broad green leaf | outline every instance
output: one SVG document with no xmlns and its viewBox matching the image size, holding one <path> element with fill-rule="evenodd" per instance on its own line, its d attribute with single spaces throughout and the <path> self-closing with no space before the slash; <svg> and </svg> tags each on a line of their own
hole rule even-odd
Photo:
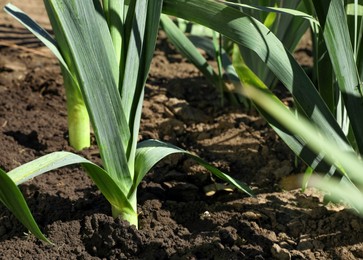
<svg viewBox="0 0 363 260">
<path fill-rule="evenodd" d="M 129 125 L 132 125 L 134 115 L 132 109 L 133 103 L 135 99 L 134 97 L 138 91 L 137 86 L 139 75 L 139 70 L 141 62 L 142 52 L 144 48 L 144 38 L 146 23 L 148 3 L 148 0 L 142 1 L 135 1 L 135 11 L 134 16 L 132 20 L 130 36 L 128 40 L 126 63 L 122 86 L 121 90 L 122 104 L 126 119 Z"/>
<path fill-rule="evenodd" d="M 119 1 L 111 0 L 104 1 L 103 2 L 103 10 L 110 32 L 115 52 L 116 59 L 118 63 L 118 67 L 122 63 L 124 58 L 122 57 L 123 51 L 125 31 L 124 24 L 124 4 L 125 6 L 124 0 L 117 0 Z"/>
<path fill-rule="evenodd" d="M 4 10 L 11 15 L 36 36 L 43 43 L 49 48 L 58 59 L 63 66 L 68 69 L 68 66 L 63 58 L 63 57 L 58 48 L 57 44 L 51 35 L 31 18 L 28 15 L 18 8 L 10 3 L 9 2 L 6 6 L 5 4 Z"/>
<path fill-rule="evenodd" d="M 144 36 L 144 42 L 142 52 L 141 60 L 139 63 L 137 84 L 136 88 L 136 92 L 134 93 L 132 106 L 131 113 L 133 115 L 131 119 L 130 124 L 131 139 L 129 144 L 129 148 L 127 152 L 129 163 L 130 171 L 132 171 L 134 162 L 135 155 L 139 132 L 140 123 L 141 119 L 142 108 L 144 97 L 144 89 L 146 81 L 148 76 L 151 63 L 154 53 L 158 31 L 161 12 L 162 8 L 163 0 L 153 0 L 148 2 L 145 33 Z"/>
<path fill-rule="evenodd" d="M 340 147 L 327 136 L 308 121 L 303 118 L 297 118 L 275 97 L 272 94 L 257 88 L 246 88 L 245 93 L 265 111 L 291 131 L 295 133 L 305 140 L 309 147 L 317 153 L 322 154 L 325 160 L 338 169 L 345 175 L 341 181 L 326 175 L 326 178 L 314 177 L 309 182 L 314 186 L 331 192 L 333 197 L 343 200 L 351 205 L 362 215 L 363 209 L 361 201 L 362 195 L 361 191 L 351 181 L 358 184 L 360 188 L 363 184 L 362 171 L 363 173 L 363 162 L 357 154 L 341 150 Z"/>
<path fill-rule="evenodd" d="M 71 79 L 77 84 L 73 74 L 72 74 L 68 65 L 64 59 L 57 43 L 49 33 L 24 12 L 15 6 L 10 3 L 3 7 L 5 11 L 11 15 L 16 19 L 25 27 L 37 37 L 44 45 L 48 47 L 57 58 L 64 69 L 64 73 L 68 73 L 68 77 Z"/>
<path fill-rule="evenodd" d="M 315 6 L 318 11 L 317 13 L 323 30 L 324 37 L 338 84 L 344 99 L 344 103 L 346 107 L 350 121 L 357 143 L 360 152 L 363 152 L 363 132 L 361 128 L 363 124 L 363 118 L 358 111 L 363 111 L 362 88 L 354 58 L 354 56 L 348 28 L 343 2 L 341 1 L 314 1 Z"/>
<path fill-rule="evenodd" d="M 225 4 L 231 6 L 235 6 L 250 9 L 266 12 L 271 13 L 271 12 L 280 14 L 291 15 L 305 19 L 312 23 L 319 25 L 319 22 L 312 16 L 306 13 L 302 12 L 298 10 L 288 8 L 278 7 L 260 6 L 248 4 L 235 3 L 233 2 L 221 0 L 217 0 L 217 1 Z"/>
<path fill-rule="evenodd" d="M 277 14 L 278 17 L 276 22 L 271 29 L 277 37 L 284 45 L 286 49 L 292 53 L 296 48 L 301 39 L 306 33 L 309 28 L 319 28 L 319 24 L 315 22 L 312 22 L 308 19 L 302 19 L 301 17 L 297 17 L 293 15 L 283 14 Z M 298 0 L 296 1 L 284 1 L 281 5 L 290 9 L 297 10 L 310 16 L 311 17 L 315 16 L 313 5 L 312 7 L 311 1 Z"/>
<path fill-rule="evenodd" d="M 319 92 L 325 102 L 329 108 L 333 115 L 336 115 L 337 104 L 337 100 L 338 88 L 336 84 L 334 84 L 335 80 L 330 58 L 327 52 L 325 42 L 320 40 L 321 41 L 317 42 L 315 47 L 317 52 L 320 56 L 316 58 L 315 62 L 317 62 L 315 66 L 317 70 L 316 72 L 317 76 L 318 86 Z"/>
<path fill-rule="evenodd" d="M 135 177 L 134 187 L 137 187 L 147 172 L 158 162 L 162 159 L 169 155 L 174 154 L 184 154 L 193 159 L 208 170 L 213 174 L 222 180 L 232 184 L 240 190 L 245 192 L 251 196 L 253 196 L 253 192 L 246 184 L 236 180 L 229 176 L 225 174 L 216 168 L 206 162 L 199 157 L 191 153 L 173 145 L 156 140 L 147 140 L 138 144 L 138 147 L 135 159 Z"/>
<path fill-rule="evenodd" d="M 120 207 L 121 205 L 132 209 L 131 205 L 128 202 L 123 192 L 120 188 L 120 184 L 118 180 L 113 179 L 107 172 L 92 162 L 78 155 L 68 152 L 53 152 L 53 153 L 43 156 L 20 166 L 8 172 L 8 175 L 16 185 L 21 184 L 28 180 L 47 172 L 66 166 L 77 164 L 81 164 L 86 169 L 89 176 L 90 176 L 102 193 L 111 204 Z"/>
<path fill-rule="evenodd" d="M 143 88 L 147 79 L 152 59 L 154 56 L 154 54 L 156 43 L 159 27 L 161 14 L 162 12 L 163 0 L 154 0 L 149 2 L 148 8 L 147 12 L 148 12 L 146 24 L 147 24 L 145 31 L 144 41 L 146 43 L 144 48 L 143 55 L 142 73 L 141 72 L 142 78 L 142 83 Z"/>
<path fill-rule="evenodd" d="M 349 31 L 353 45 L 354 55 L 357 66 L 359 77 L 361 80 L 363 77 L 363 24 L 363 20 L 361 14 L 362 5 L 356 4 L 360 2 L 361 1 L 358 1 L 354 0 L 354 4 L 351 4 L 347 6 L 347 19 Z M 349 9 L 352 9 L 351 15 L 348 14 L 350 14 Z M 353 3 L 353 0 L 348 1 Z M 351 6 L 351 8 L 348 7 Z"/>
<path fill-rule="evenodd" d="M 114 24 L 111 28 L 109 28 L 105 17 L 103 11 L 102 7 L 99 1 L 93 1 L 94 5 L 95 25 L 99 27 L 99 31 L 101 35 L 101 40 L 103 41 L 103 45 L 106 51 L 105 52 L 107 55 L 108 61 L 110 62 L 112 73 L 114 77 L 117 88 L 120 84 L 119 79 L 119 63 L 120 57 L 116 55 L 121 55 L 118 49 L 111 47 L 119 44 L 119 38 L 122 36 L 115 32 Z M 113 0 L 110 2 L 120 2 L 120 0 Z M 118 17 L 119 13 L 114 13 L 113 14 Z M 116 20 L 121 18 L 114 17 L 112 18 Z M 118 41 L 113 43 L 113 40 Z M 121 26 L 120 31 L 123 28 Z M 115 6 L 116 8 L 120 6 Z M 118 23 L 117 26 L 120 26 Z"/>
<path fill-rule="evenodd" d="M 75 71 L 81 90 L 84 99 L 97 137 L 98 144 L 105 168 L 109 175 L 118 180 L 120 187 L 126 195 L 132 184 L 132 177 L 129 171 L 125 152 L 130 138 L 130 133 L 124 113 L 118 90 L 117 83 L 118 77 L 114 74 L 115 69 L 114 67 L 117 63 L 111 38 L 105 20 L 94 5 L 97 1 L 88 0 L 80 1 L 73 1 L 69 0 L 65 1 L 50 0 L 45 2 L 47 11 L 51 19 L 53 28 L 58 28 L 60 31 L 58 35 L 60 38 L 64 35 L 64 39 L 60 39 L 69 51 L 69 60 L 73 64 Z M 57 40 L 57 31 L 55 31 Z"/>
<path fill-rule="evenodd" d="M 39 228 L 33 217 L 27 204 L 21 192 L 17 186 L 14 182 L 4 171 L 0 169 L 0 200 L 15 216 L 25 227 L 39 239 L 51 244 L 51 243 L 43 234 Z"/>
</svg>

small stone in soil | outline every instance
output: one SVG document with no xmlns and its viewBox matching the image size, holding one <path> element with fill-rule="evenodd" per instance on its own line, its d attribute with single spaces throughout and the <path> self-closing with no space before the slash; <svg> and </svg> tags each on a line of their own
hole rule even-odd
<svg viewBox="0 0 363 260">
<path fill-rule="evenodd" d="M 277 259 L 284 260 L 289 260 L 291 259 L 291 255 L 287 249 L 282 248 L 277 244 L 273 244 L 272 249 L 271 247 L 271 252 L 273 256 Z"/>
</svg>

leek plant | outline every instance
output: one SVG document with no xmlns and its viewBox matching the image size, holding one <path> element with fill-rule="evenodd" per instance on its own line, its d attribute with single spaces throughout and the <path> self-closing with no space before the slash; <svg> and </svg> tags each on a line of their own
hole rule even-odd
<svg viewBox="0 0 363 260">
<path fill-rule="evenodd" d="M 273 32 L 264 24 L 239 8 L 247 6 L 221 0 L 217 2 L 199 1 L 210 6 L 197 8 L 198 4 L 194 0 L 184 2 L 183 8 L 177 9 L 178 1 L 170 2 L 166 0 L 164 8 L 168 14 L 199 23 L 224 34 L 236 43 L 233 53 L 233 64 L 243 86 L 242 93 L 252 99 L 256 107 L 276 132 L 299 157 L 314 171 L 323 175 L 314 175 L 309 184 L 331 191 L 331 196 L 349 203 L 359 213 L 363 215 L 363 194 L 360 189 L 363 184 L 363 164 L 361 157 L 363 146 L 362 116 L 363 108 L 361 76 L 363 70 L 362 57 L 363 13 L 358 1 L 319 0 L 315 1 L 304 1 L 309 7 L 306 14 L 298 14 L 308 19 L 313 25 L 316 46 L 313 51 L 316 56 L 314 70 L 316 74 L 315 85 L 295 60 L 289 50 Z M 287 108 L 268 88 L 268 81 L 253 71 L 245 61 L 245 57 L 241 50 L 241 46 L 255 53 L 264 64 L 286 88 L 294 98 L 295 109 Z M 237 9 L 229 9 L 225 6 L 233 6 Z M 269 11 L 276 11 L 269 7 Z M 316 15 L 316 19 L 311 17 Z"/>
<path fill-rule="evenodd" d="M 54 152 L 27 163 L 7 173 L 0 169 L 0 200 L 37 238 L 49 242 L 39 229 L 17 185 L 46 172 L 61 167 L 73 164 L 81 164 L 105 197 L 111 203 L 113 217 L 121 217 L 137 227 L 138 223 L 137 202 L 137 188 L 146 173 L 159 161 L 170 154 L 183 153 L 194 159 L 219 178 L 232 184 L 239 189 L 251 195 L 251 189 L 245 184 L 237 181 L 207 163 L 198 157 L 175 146 L 154 140 L 147 140 L 137 144 L 145 84 L 154 50 L 160 17 L 163 5 L 163 0 L 137 0 L 132 1 L 112 0 L 95 1 L 91 0 L 76 1 L 72 0 L 43 0 L 55 35 L 55 39 L 23 12 L 11 4 L 5 5 L 5 10 L 17 19 L 40 39 L 55 55 L 59 60 L 65 82 L 70 84 L 75 92 L 69 91 L 67 97 L 82 100 L 86 107 L 93 127 L 103 163 L 103 168 L 75 154 L 68 152 Z"/>
<path fill-rule="evenodd" d="M 227 94 L 231 103 L 242 103 L 246 104 L 245 100 L 239 95 L 232 95 L 231 93 L 241 92 L 241 86 L 240 81 L 230 58 L 232 51 L 230 38 L 220 36 L 220 44 L 213 44 L 213 31 L 204 28 L 198 24 L 189 24 L 179 18 L 176 21 L 177 27 L 166 15 L 162 15 L 161 22 L 163 28 L 172 44 L 191 62 L 198 68 L 209 81 Z M 283 1 L 278 2 L 274 0 L 244 1 L 239 0 L 225 1 L 220 0 L 218 1 L 234 7 L 263 23 L 270 31 L 274 33 L 283 44 L 288 51 L 293 52 L 301 38 L 306 32 L 312 22 L 312 17 L 305 13 L 312 8 L 310 2 L 301 0 Z M 242 62 L 248 66 L 269 88 L 273 89 L 277 85 L 278 81 L 274 73 L 265 66 L 265 62 L 257 57 L 256 53 L 247 48 L 239 44 L 239 50 L 243 58 Z M 204 50 L 207 54 L 216 59 L 218 66 L 218 72 L 215 72 L 204 57 L 197 51 L 196 47 Z M 219 67 L 223 67 L 226 78 L 231 84 L 227 84 L 222 80 Z M 296 20 L 295 17 L 301 17 Z"/>
</svg>

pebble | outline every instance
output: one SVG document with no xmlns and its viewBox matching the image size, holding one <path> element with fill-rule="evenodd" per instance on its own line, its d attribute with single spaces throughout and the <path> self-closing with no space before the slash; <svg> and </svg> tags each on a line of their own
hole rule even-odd
<svg viewBox="0 0 363 260">
<path fill-rule="evenodd" d="M 273 256 L 275 259 L 284 260 L 289 260 L 291 259 L 291 255 L 289 251 L 286 249 L 282 248 L 277 244 L 276 243 L 272 245 L 271 252 Z"/>
<path fill-rule="evenodd" d="M 242 212 L 242 216 L 245 218 L 249 220 L 261 220 L 259 219 L 263 218 L 262 214 L 251 211 L 247 211 L 243 213 Z"/>
</svg>

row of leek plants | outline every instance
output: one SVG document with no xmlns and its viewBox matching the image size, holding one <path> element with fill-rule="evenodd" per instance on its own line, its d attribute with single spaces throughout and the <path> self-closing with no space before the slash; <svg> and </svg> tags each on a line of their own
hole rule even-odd
<svg viewBox="0 0 363 260">
<path fill-rule="evenodd" d="M 252 6 L 253 10 L 283 13 L 295 19 L 305 18 L 310 22 L 313 34 L 314 47 L 313 51 L 315 64 L 313 70 L 313 82 L 293 58 L 288 46 L 283 45 L 283 39 L 274 34 L 272 29 L 266 26 L 266 22 L 254 18 L 244 11 L 251 8 L 236 1 L 220 1 L 214 5 L 216 17 L 223 8 L 220 2 L 237 9 L 224 12 L 224 22 L 212 20 L 206 23 L 202 16 L 211 14 L 199 12 L 199 16 L 188 15 L 182 11 L 175 12 L 173 9 L 169 14 L 199 23 L 222 33 L 236 43 L 232 52 L 232 63 L 243 88 L 235 90 L 250 98 L 256 107 L 272 127 L 294 152 L 309 166 L 311 171 L 323 174 L 313 176 L 310 180 L 310 184 L 324 189 L 330 192 L 330 197 L 347 202 L 359 213 L 363 214 L 362 200 L 363 194 L 359 189 L 363 184 L 363 165 L 361 159 L 363 144 L 361 128 L 363 124 L 361 114 L 363 110 L 361 78 L 363 73 L 362 52 L 363 19 L 362 6 L 356 1 L 304 1 L 304 13 L 289 9 L 277 9 L 265 6 Z M 262 71 L 270 71 L 286 88 L 294 98 L 295 108 L 288 108 L 270 91 L 271 83 L 270 77 L 266 77 L 249 61 L 249 56 L 259 58 Z M 180 37 L 175 40 L 179 42 L 187 40 Z M 255 53 L 245 53 L 246 49 Z M 293 31 L 287 34 L 295 35 Z M 301 185 L 306 185 L 302 179 Z"/>
</svg>

